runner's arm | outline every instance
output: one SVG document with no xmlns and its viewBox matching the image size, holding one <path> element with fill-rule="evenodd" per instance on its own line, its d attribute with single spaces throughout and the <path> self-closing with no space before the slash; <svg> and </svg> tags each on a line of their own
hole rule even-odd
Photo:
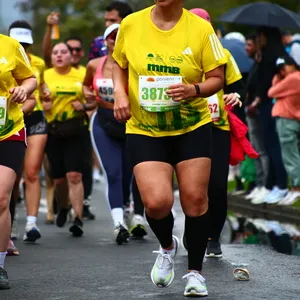
<svg viewBox="0 0 300 300">
<path fill-rule="evenodd" d="M 36 99 L 34 95 L 32 94 L 31 96 L 27 98 L 25 102 L 24 102 L 22 106 L 22 110 L 24 114 L 25 115 L 29 115 L 33 111 L 36 104 Z"/>
<path fill-rule="evenodd" d="M 198 85 L 200 89 L 200 97 L 205 98 L 213 95 L 222 89 L 223 89 L 224 85 L 224 65 L 222 65 L 210 71 L 205 74 L 205 81 L 198 84 Z"/>
</svg>

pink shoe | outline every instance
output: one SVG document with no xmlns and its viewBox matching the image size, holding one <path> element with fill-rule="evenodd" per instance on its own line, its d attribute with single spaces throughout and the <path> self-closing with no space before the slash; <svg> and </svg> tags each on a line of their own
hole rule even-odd
<svg viewBox="0 0 300 300">
<path fill-rule="evenodd" d="M 10 239 L 8 243 L 7 252 L 7 256 L 19 256 L 19 251 L 16 247 L 11 239 Z"/>
</svg>

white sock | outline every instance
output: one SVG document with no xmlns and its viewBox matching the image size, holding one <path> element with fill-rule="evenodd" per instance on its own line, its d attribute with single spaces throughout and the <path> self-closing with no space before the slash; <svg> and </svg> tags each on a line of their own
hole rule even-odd
<svg viewBox="0 0 300 300">
<path fill-rule="evenodd" d="M 27 223 L 31 224 L 35 224 L 37 220 L 37 217 L 33 216 L 27 216 Z"/>
<path fill-rule="evenodd" d="M 116 227 L 120 225 L 120 224 L 123 225 L 124 223 L 124 213 L 123 208 L 115 208 L 111 210 L 111 213 L 115 228 Z"/>
<path fill-rule="evenodd" d="M 0 252 L 0 268 L 3 268 L 4 267 L 4 263 L 6 256 L 7 252 Z"/>
</svg>

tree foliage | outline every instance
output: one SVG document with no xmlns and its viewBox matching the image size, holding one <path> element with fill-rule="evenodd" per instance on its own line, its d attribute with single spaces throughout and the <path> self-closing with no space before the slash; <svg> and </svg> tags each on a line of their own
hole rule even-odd
<svg viewBox="0 0 300 300">
<path fill-rule="evenodd" d="M 25 12 L 32 12 L 33 27 L 35 40 L 35 47 L 34 52 L 41 54 L 41 45 L 46 26 L 46 17 L 50 12 L 55 10 L 60 12 L 61 16 L 61 25 L 60 27 L 62 40 L 70 36 L 78 36 L 84 39 L 84 48 L 87 49 L 94 37 L 102 34 L 105 28 L 103 19 L 105 8 L 112 0 L 24 0 L 20 0 L 18 5 L 21 10 Z M 250 0 L 229 0 L 224 1 L 218 0 L 184 0 L 184 6 L 188 9 L 194 8 L 200 6 L 205 9 L 210 13 L 212 20 L 216 20 L 222 14 L 232 8 L 249 3 Z M 300 11 L 300 0 L 275 0 L 269 0 L 269 2 L 273 2 L 295 11 Z M 154 0 L 129 0 L 127 1 L 135 10 L 139 10 L 154 4 Z M 236 26 L 226 25 L 229 28 L 236 28 Z M 251 0 L 252 3 L 260 0 Z M 246 27 L 237 27 L 243 29 Z"/>
</svg>

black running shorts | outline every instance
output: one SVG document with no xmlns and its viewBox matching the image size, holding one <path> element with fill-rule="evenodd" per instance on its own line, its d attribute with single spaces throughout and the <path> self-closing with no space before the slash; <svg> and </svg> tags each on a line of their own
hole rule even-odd
<svg viewBox="0 0 300 300">
<path fill-rule="evenodd" d="M 204 157 L 211 158 L 212 150 L 212 127 L 211 122 L 183 135 L 161 137 L 150 137 L 145 135 L 135 134 L 127 134 L 127 145 L 133 167 L 141 162 L 150 161 L 158 161 L 167 163 L 175 167 L 179 162 L 191 159 Z"/>
<path fill-rule="evenodd" d="M 44 115 L 42 111 L 34 111 L 29 115 L 24 117 L 25 127 L 26 125 L 26 131 L 27 137 L 29 137 L 33 135 L 42 134 L 47 134 L 48 130 L 48 125 L 45 118 L 44 119 Z"/>
<path fill-rule="evenodd" d="M 85 166 L 85 155 L 87 155 L 87 146 L 86 144 L 88 131 L 88 127 L 84 127 L 76 136 L 70 138 L 62 139 L 56 138 L 49 132 L 46 149 L 47 156 L 50 164 L 52 174 L 54 179 L 64 178 L 66 174 L 70 172 L 74 172 L 83 173 Z"/>
<path fill-rule="evenodd" d="M 26 146 L 24 141 L 15 141 L 7 140 L 5 141 L 1 141 L 0 144 L 0 164 L 1 166 L 5 166 L 13 170 L 17 173 L 18 175 L 20 171 L 23 163 L 25 154 Z"/>
</svg>

